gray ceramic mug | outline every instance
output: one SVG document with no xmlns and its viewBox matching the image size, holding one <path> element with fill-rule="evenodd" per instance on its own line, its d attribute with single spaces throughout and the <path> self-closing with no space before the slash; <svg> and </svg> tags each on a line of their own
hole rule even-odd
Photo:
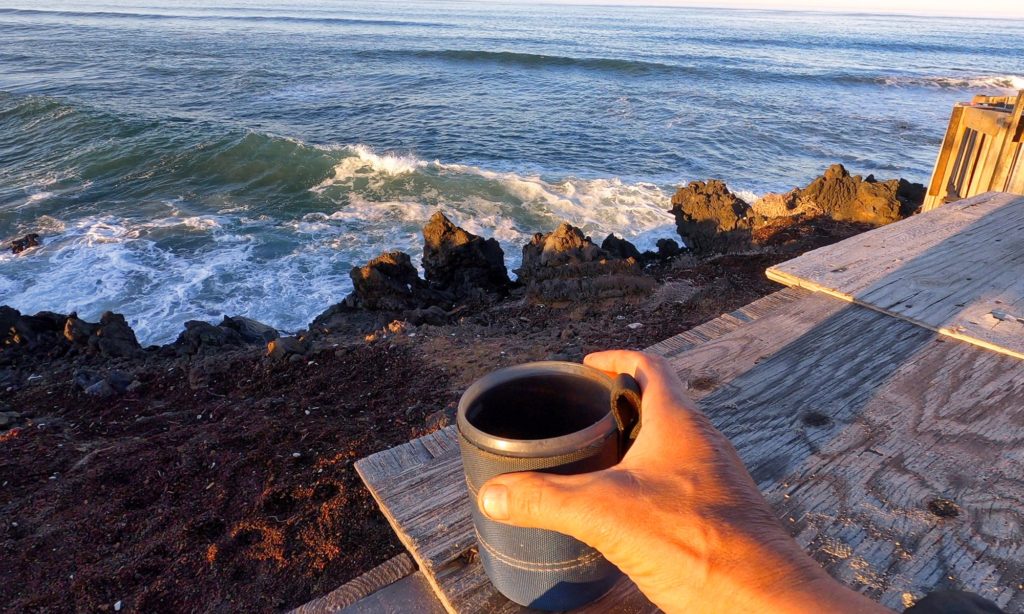
<svg viewBox="0 0 1024 614">
<path fill-rule="evenodd" d="M 588 473 L 617 465 L 640 429 L 640 389 L 633 377 L 623 374 L 613 378 L 599 370 L 579 364 L 563 362 L 537 362 L 494 371 L 473 384 L 461 397 L 457 418 L 460 446 L 480 558 L 488 577 L 500 592 L 519 605 L 546 610 L 565 610 L 579 607 L 604 595 L 622 574 L 596 550 L 573 538 L 553 531 L 519 528 L 487 519 L 476 504 L 480 487 L 490 478 L 510 472 L 537 471 L 560 474 Z"/>
</svg>

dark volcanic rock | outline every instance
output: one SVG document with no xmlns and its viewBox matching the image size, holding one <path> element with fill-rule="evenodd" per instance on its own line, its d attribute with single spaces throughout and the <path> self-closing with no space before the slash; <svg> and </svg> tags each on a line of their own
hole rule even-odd
<svg viewBox="0 0 1024 614">
<path fill-rule="evenodd" d="M 656 242 L 657 252 L 657 256 L 662 259 L 668 259 L 677 257 L 682 253 L 682 249 L 676 241 L 672 239 L 667 238 L 665 239 L 660 239 Z"/>
<path fill-rule="evenodd" d="M 384 253 L 368 262 L 365 266 L 352 268 L 350 275 L 355 291 L 345 300 L 350 307 L 384 311 L 401 311 L 428 306 L 431 293 L 427 292 L 426 284 L 419 276 L 408 254 L 397 250 Z"/>
<path fill-rule="evenodd" d="M 698 253 L 732 251 L 746 248 L 750 245 L 751 229 L 750 208 L 748 204 L 731 193 L 723 182 L 718 180 L 692 182 L 686 187 L 679 189 L 672 198 L 670 212 L 674 214 L 678 231 L 687 247 Z"/>
<path fill-rule="evenodd" d="M 3 306 L 0 310 L 0 347 L 20 348 L 33 352 L 43 352 L 61 354 L 75 347 L 107 357 L 130 357 L 140 353 L 141 349 L 133 331 L 122 315 L 106 311 L 97 324 L 83 321 L 74 313 L 66 315 L 49 312 L 40 312 L 32 316 L 26 316 L 9 307 Z"/>
<path fill-rule="evenodd" d="M 407 322 L 417 326 L 423 324 L 427 324 L 439 326 L 447 324 L 450 318 L 448 313 L 443 309 L 437 306 L 431 306 L 426 308 L 411 310 L 405 314 Z"/>
<path fill-rule="evenodd" d="M 277 359 L 282 359 L 294 356 L 302 356 L 306 354 L 308 349 L 305 343 L 297 337 L 280 337 L 269 342 L 267 346 L 267 356 Z"/>
<path fill-rule="evenodd" d="M 18 254 L 41 244 L 40 237 L 37 233 L 29 233 L 20 238 L 13 241 L 12 242 L 10 247 L 13 254 Z"/>
<path fill-rule="evenodd" d="M 185 329 L 172 345 L 178 353 L 191 355 L 204 351 L 215 350 L 228 346 L 242 346 L 246 344 L 245 340 L 237 330 L 223 326 L 216 326 L 207 322 L 199 321 L 186 321 Z"/>
<path fill-rule="evenodd" d="M 649 292 L 654 286 L 654 280 L 643 276 L 637 259 L 632 257 L 622 259 L 614 258 L 596 245 L 576 227 L 563 223 L 554 232 L 546 234 L 537 233 L 523 249 L 522 267 L 517 270 L 520 281 L 526 285 L 527 294 L 536 299 L 562 301 L 613 298 Z"/>
<path fill-rule="evenodd" d="M 229 329 L 238 332 L 244 342 L 249 344 L 266 343 L 281 336 L 275 328 L 252 319 L 240 316 L 225 316 L 218 327 Z"/>
<path fill-rule="evenodd" d="M 46 311 L 40 312 L 34 315 L 23 315 L 17 310 L 3 305 L 0 309 L 0 346 L 16 346 L 32 351 L 50 351 L 64 346 L 63 329 L 66 316 Z"/>
<path fill-rule="evenodd" d="M 427 282 L 442 290 L 450 292 L 460 299 L 470 296 L 481 290 L 485 292 L 505 294 L 511 283 L 504 262 L 503 250 L 495 239 L 486 239 L 470 233 L 454 225 L 442 212 L 437 211 L 423 229 L 424 244 L 423 265 Z"/>
<path fill-rule="evenodd" d="M 138 354 L 141 348 L 133 331 L 126 321 L 123 315 L 107 311 L 103 313 L 93 335 L 89 339 L 89 348 L 107 357 L 126 357 Z"/>
<path fill-rule="evenodd" d="M 632 257 L 638 260 L 641 258 L 641 254 L 637 248 L 632 243 L 625 239 L 617 237 L 613 234 L 609 234 L 601 245 L 601 249 L 607 253 L 610 257 L 615 258 L 624 259 Z"/>
</svg>

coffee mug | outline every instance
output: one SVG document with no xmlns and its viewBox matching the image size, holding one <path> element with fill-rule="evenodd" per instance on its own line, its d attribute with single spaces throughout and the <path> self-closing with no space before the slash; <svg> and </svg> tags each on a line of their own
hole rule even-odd
<svg viewBox="0 0 1024 614">
<path fill-rule="evenodd" d="M 640 389 L 635 379 L 623 373 L 614 378 L 597 369 L 569 362 L 536 362 L 494 371 L 472 384 L 461 397 L 457 417 L 461 453 L 481 562 L 490 580 L 499 591 L 517 604 L 543 610 L 567 610 L 582 606 L 604 595 L 622 574 L 597 551 L 574 538 L 553 531 L 520 528 L 490 520 L 480 510 L 476 500 L 483 483 L 498 475 L 522 471 L 538 471 L 557 474 L 579 474 L 605 469 L 618 463 L 640 430 Z"/>
</svg>

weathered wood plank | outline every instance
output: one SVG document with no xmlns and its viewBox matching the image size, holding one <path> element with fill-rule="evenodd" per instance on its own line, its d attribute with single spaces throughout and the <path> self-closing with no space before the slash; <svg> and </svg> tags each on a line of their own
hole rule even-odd
<svg viewBox="0 0 1024 614">
<path fill-rule="evenodd" d="M 326 614 L 339 612 L 368 596 L 414 573 L 416 568 L 412 558 L 407 554 L 403 553 L 374 568 L 326 595 L 292 610 L 290 614 Z"/>
<path fill-rule="evenodd" d="M 730 333 L 694 346 L 685 352 L 669 360 L 688 387 L 692 397 L 698 400 L 750 368 L 782 347 L 810 331 L 822 321 L 846 308 L 846 304 L 824 295 L 805 292 L 802 299 L 787 303 L 774 312 L 763 313 L 760 317 L 747 323 Z"/>
<path fill-rule="evenodd" d="M 434 594 L 431 586 L 422 572 L 416 572 L 371 594 L 341 610 L 341 614 L 445 614 L 446 611 Z"/>
<path fill-rule="evenodd" d="M 809 291 L 799 288 L 786 288 L 757 300 L 741 308 L 648 347 L 644 351 L 666 357 L 670 357 L 679 354 L 707 341 L 721 337 L 749 322 L 779 311 L 788 305 L 811 294 Z"/>
<path fill-rule="evenodd" d="M 823 292 L 909 321 L 951 337 L 1024 359 L 1024 197 L 1001 193 L 989 193 L 933 210 L 814 251 L 768 269 L 768 277 L 781 283 Z"/>
</svg>

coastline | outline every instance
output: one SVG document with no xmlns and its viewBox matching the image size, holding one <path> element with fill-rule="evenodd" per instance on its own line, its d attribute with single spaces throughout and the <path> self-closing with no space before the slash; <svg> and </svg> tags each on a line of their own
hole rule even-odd
<svg viewBox="0 0 1024 614">
<path fill-rule="evenodd" d="M 0 566 L 14 572 L 0 590 L 0 599 L 14 608 L 99 609 L 119 601 L 145 611 L 170 603 L 187 608 L 271 611 L 293 607 L 327 592 L 400 551 L 400 546 L 351 468 L 356 459 L 450 424 L 459 392 L 483 373 L 503 366 L 544 359 L 579 361 L 588 352 L 614 347 L 642 349 L 778 289 L 762 273 L 768 266 L 865 230 L 873 224 L 832 218 L 836 213 L 802 199 L 815 184 L 779 197 L 783 215 L 753 223 L 764 203 L 738 217 L 726 186 L 697 182 L 677 193 L 677 219 L 691 244 L 704 223 L 715 217 L 711 237 L 729 237 L 700 253 L 676 253 L 666 242 L 661 253 L 641 254 L 630 245 L 607 239 L 599 246 L 569 226 L 536 238 L 524 249 L 523 263 L 534 267 L 514 283 L 501 276 L 488 241 L 436 218 L 423 232 L 434 263 L 425 262 L 426 280 L 405 268 L 356 267 L 352 277 L 374 281 L 324 313 L 300 336 L 266 342 L 273 334 L 249 320 L 191 326 L 176 343 L 142 350 L 132 343 L 126 323 L 113 316 L 94 324 L 51 314 L 29 322 L 43 327 L 34 346 L 7 343 L 0 352 L 0 384 L 4 388 L 0 505 L 18 512 L 0 532 L 6 547 L 0 551 Z M 832 173 L 840 184 L 878 191 L 882 185 Z"/>
</svg>

